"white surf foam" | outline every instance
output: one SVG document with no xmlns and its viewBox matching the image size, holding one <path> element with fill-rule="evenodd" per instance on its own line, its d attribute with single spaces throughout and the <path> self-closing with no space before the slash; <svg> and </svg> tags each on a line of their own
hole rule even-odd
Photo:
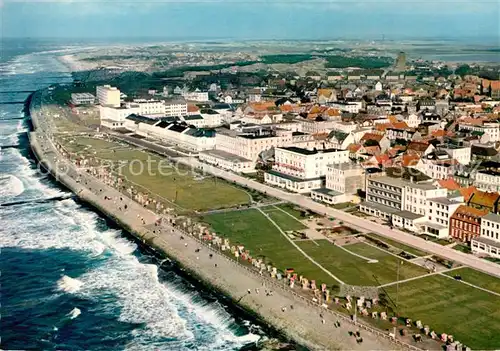
<svg viewBox="0 0 500 351">
<path fill-rule="evenodd" d="M 71 318 L 69 319 L 74 319 L 78 317 L 81 313 L 81 310 L 75 307 L 75 308 L 72 309 L 68 314 L 68 316 Z"/>
<path fill-rule="evenodd" d="M 0 174 L 0 199 L 7 197 L 15 197 L 21 195 L 25 190 L 23 182 L 17 177 L 11 174 Z"/>
<path fill-rule="evenodd" d="M 16 209 L 9 207 L 0 209 L 0 216 L 8 219 L 4 232 L 0 232 L 0 245 L 38 249 L 49 248 L 68 248 L 72 250 L 88 252 L 90 256 L 100 254 L 105 250 L 110 253 L 95 267 L 75 278 L 64 276 L 56 283 L 59 290 L 76 295 L 80 298 L 101 301 L 104 312 L 112 315 L 120 311 L 118 319 L 123 322 L 144 325 L 134 330 L 134 344 L 138 349 L 151 347 L 152 344 L 165 347 L 165 339 L 171 340 L 175 339 L 180 345 L 178 349 L 186 351 L 188 345 L 195 345 L 196 349 L 211 351 L 232 349 L 258 339 L 257 335 L 250 334 L 243 337 L 236 337 L 232 331 L 234 320 L 219 304 L 199 303 L 195 293 L 191 295 L 168 283 L 164 283 L 158 280 L 158 270 L 156 265 L 144 264 L 132 253 L 137 249 L 135 244 L 120 236 L 120 231 L 110 230 L 102 232 L 98 230 L 98 216 L 94 213 L 83 209 L 71 199 L 51 203 L 37 204 L 37 209 L 22 207 Z M 110 299 L 110 295 L 117 297 Z M 103 295 L 107 297 L 100 300 Z"/>
<path fill-rule="evenodd" d="M 83 283 L 79 280 L 65 275 L 57 282 L 58 289 L 62 291 L 70 293 L 74 293 L 78 291 L 82 287 Z"/>
</svg>

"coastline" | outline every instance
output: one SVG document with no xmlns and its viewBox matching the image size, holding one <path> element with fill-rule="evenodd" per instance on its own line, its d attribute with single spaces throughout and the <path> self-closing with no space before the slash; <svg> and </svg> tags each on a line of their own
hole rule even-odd
<svg viewBox="0 0 500 351">
<path fill-rule="evenodd" d="M 262 278 L 230 259 L 202 245 L 196 238 L 187 234 L 181 242 L 179 234 L 184 234 L 173 227 L 154 230 L 158 216 L 129 199 L 123 199 L 129 206 L 128 214 L 133 213 L 144 219 L 143 224 L 135 216 L 131 216 L 113 207 L 109 200 L 102 199 L 104 194 L 109 198 L 117 199 L 126 196 L 94 179 L 80 181 L 80 174 L 73 170 L 73 178 L 68 171 L 63 174 L 59 171 L 59 162 L 63 161 L 49 139 L 37 131 L 43 123 L 32 106 L 34 94 L 28 100 L 34 132 L 29 133 L 30 143 L 33 153 L 40 164 L 52 174 L 56 181 L 64 185 L 84 202 L 96 209 L 128 232 L 146 247 L 174 260 L 186 271 L 205 285 L 221 293 L 233 303 L 267 325 L 282 332 L 287 337 L 311 349 L 320 350 L 348 349 L 355 350 L 378 349 L 401 349 L 401 346 L 372 334 L 364 333 L 365 344 L 357 344 L 354 339 L 347 334 L 347 330 L 356 330 L 356 326 L 343 322 L 342 328 L 333 328 L 333 324 L 338 320 L 338 316 L 327 313 L 324 318 L 327 324 L 321 323 L 319 315 L 321 311 L 317 306 L 312 306 L 274 285 L 265 285 L 274 289 L 274 295 L 268 298 L 262 294 L 248 294 L 247 290 L 259 288 L 264 289 Z M 280 306 L 291 306 L 295 306 L 292 311 L 283 312 Z M 203 247 L 201 254 L 194 251 L 194 247 Z M 207 253 L 215 253 L 213 260 Z M 104 191 L 96 195 L 97 188 Z"/>
</svg>

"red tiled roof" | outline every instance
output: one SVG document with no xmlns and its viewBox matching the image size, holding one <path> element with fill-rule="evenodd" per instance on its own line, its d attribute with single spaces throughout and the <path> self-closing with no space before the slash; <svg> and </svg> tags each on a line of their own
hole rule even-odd
<svg viewBox="0 0 500 351">
<path fill-rule="evenodd" d="M 469 200 L 469 202 L 475 204 L 486 207 L 493 208 L 500 197 L 500 194 L 499 194 L 495 192 L 484 192 L 480 190 L 475 190 Z"/>
<path fill-rule="evenodd" d="M 409 144 L 407 149 L 410 150 L 421 152 L 425 152 L 429 146 L 429 144 L 427 143 L 415 141 L 413 141 Z"/>
<path fill-rule="evenodd" d="M 471 187 L 463 188 L 458 189 L 458 190 L 463 197 L 464 197 L 464 201 L 468 202 L 473 193 L 477 190 L 474 186 L 469 186 Z"/>
<path fill-rule="evenodd" d="M 486 210 L 482 210 L 478 209 L 468 206 L 464 205 L 460 205 L 457 209 L 452 216 L 453 217 L 454 217 L 458 214 L 463 214 L 468 215 L 472 217 L 481 217 L 486 215 L 490 211 Z"/>
<path fill-rule="evenodd" d="M 402 158 L 402 166 L 407 167 L 416 166 L 418 163 L 420 159 L 420 157 L 419 155 L 415 155 L 405 154 Z"/>
<path fill-rule="evenodd" d="M 445 188 L 448 190 L 459 190 L 460 188 L 460 186 L 454 179 L 450 178 L 451 179 L 442 180 L 438 180 L 438 184 L 443 188 Z"/>
<path fill-rule="evenodd" d="M 374 140 L 378 142 L 380 142 L 384 136 L 380 134 L 372 133 L 365 133 L 361 139 L 362 142 L 370 140 Z"/>
</svg>

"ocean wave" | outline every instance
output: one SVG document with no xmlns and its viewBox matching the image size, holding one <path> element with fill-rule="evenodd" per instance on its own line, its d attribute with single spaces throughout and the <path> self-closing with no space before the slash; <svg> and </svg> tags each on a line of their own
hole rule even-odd
<svg viewBox="0 0 500 351">
<path fill-rule="evenodd" d="M 82 287 L 83 283 L 79 280 L 65 275 L 57 282 L 58 289 L 62 291 L 70 293 L 74 293 L 78 291 Z"/>
<path fill-rule="evenodd" d="M 70 319 L 74 319 L 78 317 L 81 313 L 81 310 L 80 309 L 75 307 L 75 308 L 71 310 L 68 314 L 68 315 Z"/>
<path fill-rule="evenodd" d="M 24 192 L 25 188 L 23 182 L 17 177 L 11 174 L 0 174 L 0 199 L 4 200 L 2 199 L 9 197 L 15 197 L 20 195 Z"/>
</svg>

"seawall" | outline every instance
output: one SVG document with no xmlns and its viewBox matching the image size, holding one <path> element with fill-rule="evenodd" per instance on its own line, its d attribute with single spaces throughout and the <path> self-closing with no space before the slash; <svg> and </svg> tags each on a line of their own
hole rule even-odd
<svg viewBox="0 0 500 351">
<path fill-rule="evenodd" d="M 79 171 L 63 159 L 44 132 L 48 127 L 39 112 L 33 108 L 38 103 L 35 95 L 30 108 L 34 132 L 29 133 L 30 144 L 35 156 L 43 167 L 50 172 L 55 179 L 73 192 L 83 201 L 89 204 L 125 229 L 145 245 L 156 251 L 173 259 L 193 275 L 214 289 L 221 292 L 244 309 L 282 332 L 289 338 L 306 347 L 317 350 L 325 350 L 348 349 L 352 350 L 385 349 L 402 349 L 401 345 L 394 344 L 387 339 L 367 332 L 363 332 L 364 344 L 359 344 L 347 333 L 358 328 L 337 315 L 330 313 L 325 313 L 320 317 L 321 310 L 313 304 L 289 292 L 276 281 L 260 277 L 253 271 L 207 247 L 193 237 L 184 233 L 177 228 L 165 226 L 157 227 L 155 223 L 159 216 L 136 203 L 119 192 L 96 179 Z M 342 322 L 342 327 L 336 329 L 333 325 L 339 318 Z M 267 296 L 263 291 L 272 289 L 273 295 Z M 126 203 L 127 211 L 122 209 Z M 197 253 L 195 248 L 202 248 Z M 283 306 L 289 309 L 283 311 Z"/>
</svg>

